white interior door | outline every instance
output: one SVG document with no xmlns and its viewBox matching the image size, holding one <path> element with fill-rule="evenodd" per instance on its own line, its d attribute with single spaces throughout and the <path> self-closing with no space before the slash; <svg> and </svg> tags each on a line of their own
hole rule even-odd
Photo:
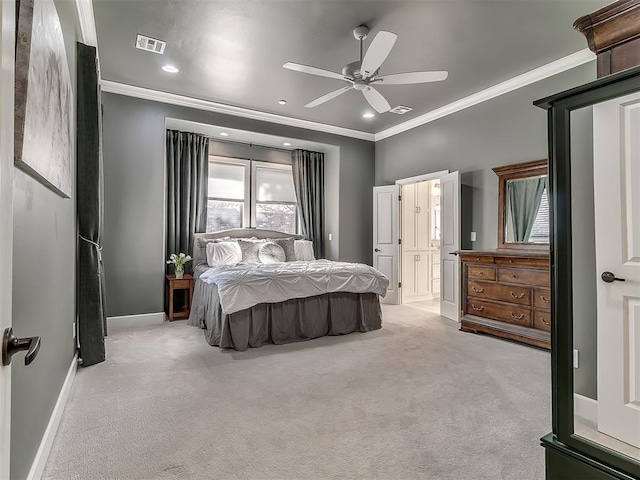
<svg viewBox="0 0 640 480">
<path fill-rule="evenodd" d="M 460 173 L 456 171 L 442 176 L 440 180 L 441 186 L 441 251 L 440 286 L 441 290 L 440 299 L 440 305 L 441 315 L 452 320 L 459 321 L 460 315 L 459 301 L 460 295 L 459 288 L 459 264 L 456 252 L 460 249 Z"/>
<path fill-rule="evenodd" d="M 598 278 L 597 290 L 598 316 L 597 339 L 598 428 L 601 432 L 640 448 L 640 187 L 640 94 L 634 94 L 594 106 L 594 163 L 596 243 L 596 264 L 598 276 L 608 271 L 623 281 Z"/>
<path fill-rule="evenodd" d="M 11 325 L 12 301 L 12 277 L 11 273 L 13 233 L 13 212 L 12 201 L 13 195 L 14 95 L 14 65 L 15 53 L 14 49 L 15 21 L 15 1 L 1 1 L 0 6 L 0 179 L 0 252 L 2 252 L 5 274 L 0 275 L 0 335 Z M 11 397 L 11 367 L 0 364 L 0 479 L 9 478 Z"/>
<path fill-rule="evenodd" d="M 399 215 L 400 211 L 399 198 L 399 185 L 386 186 L 374 187 L 373 196 L 373 245 L 374 249 L 373 260 L 373 266 L 387 277 L 390 283 L 385 297 L 380 299 L 382 303 L 399 304 L 399 283 L 398 279 L 399 271 Z"/>
</svg>

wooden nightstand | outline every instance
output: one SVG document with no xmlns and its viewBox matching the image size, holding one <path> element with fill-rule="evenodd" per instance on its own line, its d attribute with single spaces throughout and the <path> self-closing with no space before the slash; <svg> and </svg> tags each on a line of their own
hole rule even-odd
<svg viewBox="0 0 640 480">
<path fill-rule="evenodd" d="M 165 310 L 170 322 L 177 318 L 185 318 L 189 316 L 193 293 L 193 277 L 188 274 L 184 274 L 183 278 L 178 279 L 173 274 L 165 276 L 166 293 L 165 298 Z M 180 305 L 176 311 L 175 292 L 177 291 L 183 291 L 181 296 L 183 301 L 178 305 Z"/>
</svg>

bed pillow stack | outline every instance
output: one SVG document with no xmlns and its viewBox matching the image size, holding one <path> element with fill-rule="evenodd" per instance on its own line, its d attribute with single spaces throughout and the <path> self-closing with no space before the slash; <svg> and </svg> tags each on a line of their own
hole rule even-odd
<svg viewBox="0 0 640 480">
<path fill-rule="evenodd" d="M 267 239 L 247 238 L 232 239 L 227 237 L 223 239 L 199 239 L 198 246 L 206 251 L 206 258 L 208 266 L 214 266 L 234 264 L 241 262 L 248 263 L 267 263 L 301 261 L 315 261 L 313 242 L 306 240 L 296 240 L 292 238 Z"/>
</svg>

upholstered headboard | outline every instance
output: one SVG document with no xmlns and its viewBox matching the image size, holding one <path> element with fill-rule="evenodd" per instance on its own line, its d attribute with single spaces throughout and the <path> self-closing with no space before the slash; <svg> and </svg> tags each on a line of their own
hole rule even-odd
<svg viewBox="0 0 640 480">
<path fill-rule="evenodd" d="M 207 263 L 206 254 L 206 247 L 200 246 L 200 239 L 208 240 L 228 237 L 233 238 L 250 238 L 254 237 L 259 239 L 276 238 L 285 238 L 304 239 L 304 235 L 298 235 L 275 231 L 252 228 L 243 228 L 241 229 L 234 229 L 211 233 L 197 233 L 194 235 L 193 256 L 193 264 L 194 268 L 199 265 Z"/>
</svg>

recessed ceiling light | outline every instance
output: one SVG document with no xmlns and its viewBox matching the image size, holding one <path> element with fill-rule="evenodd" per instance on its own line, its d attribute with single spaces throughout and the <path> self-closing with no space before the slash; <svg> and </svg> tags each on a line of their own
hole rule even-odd
<svg viewBox="0 0 640 480">
<path fill-rule="evenodd" d="M 226 137 L 230 135 L 226 132 L 222 132 L 221 131 L 220 136 Z"/>
<path fill-rule="evenodd" d="M 375 115 L 371 112 L 367 112 L 362 115 L 363 118 L 368 118 L 366 119 L 373 118 Z"/>
<path fill-rule="evenodd" d="M 277 102 L 281 105 L 284 105 L 288 102 L 284 99 L 282 99 Z"/>
<path fill-rule="evenodd" d="M 285 142 L 284 141 L 283 146 L 291 146 L 291 143 L 289 142 Z"/>
<path fill-rule="evenodd" d="M 176 66 L 169 64 L 168 64 L 161 67 L 163 71 L 167 72 L 168 73 L 178 73 L 179 71 L 179 70 Z"/>
</svg>

